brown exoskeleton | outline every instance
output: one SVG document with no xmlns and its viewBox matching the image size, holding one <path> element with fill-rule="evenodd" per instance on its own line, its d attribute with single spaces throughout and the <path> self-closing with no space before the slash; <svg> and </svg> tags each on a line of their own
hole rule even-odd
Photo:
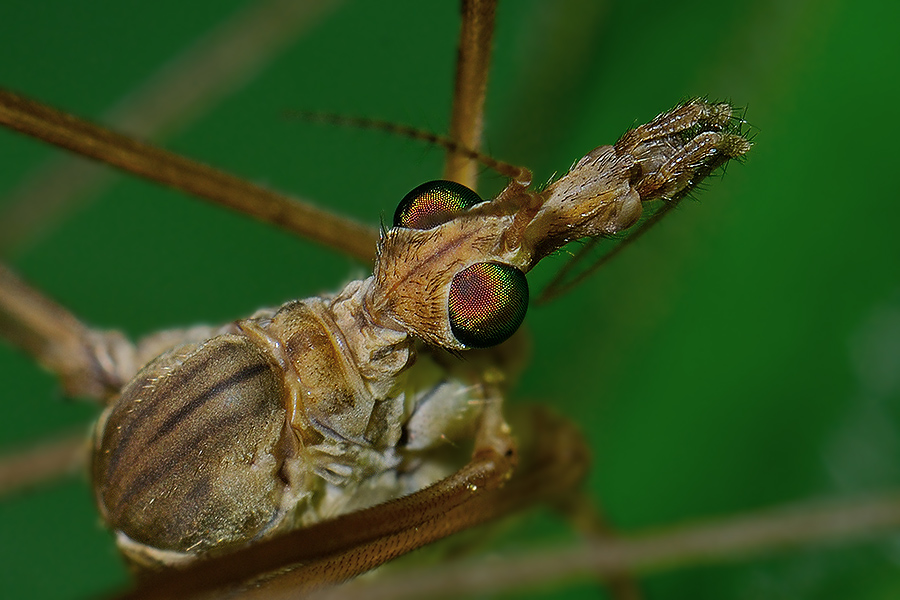
<svg viewBox="0 0 900 600">
<path fill-rule="evenodd" d="M 699 91 L 748 104 L 765 138 L 749 169 L 736 169 L 609 268 L 580 290 L 527 318 L 536 342 L 527 370 L 503 403 L 510 416 L 524 399 L 550 404 L 577 421 L 593 449 L 589 489 L 631 540 L 646 528 L 750 510 L 804 496 L 830 495 L 895 486 L 895 413 L 872 404 L 872 394 L 897 395 L 890 376 L 896 307 L 897 205 L 890 177 L 896 121 L 859 122 L 860 94 L 887 107 L 896 96 L 888 61 L 897 54 L 887 3 L 602 3 L 598 1 L 506 4 L 501 13 L 486 120 L 492 153 L 534 167 L 538 183 L 596 144 Z M 406 190 L 439 174 L 439 155 L 403 141 L 284 122 L 278 115 L 283 108 L 321 108 L 443 129 L 457 19 L 453 3 L 350 3 L 185 134 L 166 138 L 165 145 L 275 187 L 304 193 L 364 222 L 386 221 Z M 363 279 L 340 256 L 138 181 L 121 179 L 116 187 L 29 244 L 8 258 L 27 279 L 94 325 L 121 328 L 135 338 L 171 324 L 221 323 L 264 306 L 340 288 L 348 275 Z M 116 3 L 8 3 L 2 11 L 3 84 L 110 125 L 103 111 L 220 19 L 236 3 L 163 2 L 137 8 Z M 82 475 L 3 500 L 2 587 L 10 597 L 82 597 L 125 584 L 119 558 L 98 522 L 88 486 Z M 765 597 L 777 592 L 803 598 L 839 594 L 855 581 L 869 590 L 896 577 L 891 545 L 796 552 L 785 558 L 698 569 L 682 547 L 672 562 L 678 572 L 647 578 L 652 597 Z M 4 454 L 62 432 L 72 422 L 81 441 L 93 408 L 57 401 L 54 380 L 5 345 L 0 350 Z M 572 571 L 550 561 L 565 525 L 545 513 L 519 518 L 507 532 L 531 548 L 492 541 L 490 555 L 532 552 L 538 569 L 520 569 L 518 581 Z M 1 178 L 9 190 L 40 157 L 60 153 L 4 132 Z M 503 569 L 476 548 L 470 564 L 499 578 Z M 534 290 L 566 255 L 562 252 L 528 276 Z M 502 489 L 512 489 L 527 473 L 524 464 Z M 71 190 L 78 178 L 47 180 Z M 34 210 L 43 225 L 60 214 Z M 545 481 L 564 486 L 556 470 Z M 721 548 L 707 556 L 734 556 Z M 465 363 L 482 364 L 472 351 Z"/>
<path fill-rule="evenodd" d="M 448 180 L 416 187 L 399 205 L 392 228 L 380 239 L 373 277 L 351 283 L 334 296 L 297 301 L 221 328 L 198 328 L 151 337 L 136 347 L 113 336 L 95 340 L 89 333 L 83 342 L 90 350 L 91 377 L 102 384 L 127 379 L 144 357 L 170 347 L 140 370 L 113 400 L 97 426 L 92 473 L 100 509 L 127 557 L 140 566 L 178 565 L 411 494 L 389 510 L 414 512 L 417 500 L 444 486 L 458 496 L 447 507 L 462 507 L 512 477 L 516 454 L 501 412 L 503 377 L 497 375 L 498 359 L 487 358 L 481 366 L 459 366 L 437 347 L 456 352 L 495 346 L 510 337 L 523 321 L 529 297 L 525 274 L 541 259 L 573 240 L 614 234 L 636 224 L 645 202 L 658 199 L 678 201 L 713 170 L 750 149 L 730 105 L 692 100 L 625 134 L 614 146 L 600 146 L 584 157 L 565 175 L 541 191 L 529 190 L 531 175 L 524 169 L 495 199 L 484 202 L 467 188 Z M 324 581 L 341 580 L 421 542 L 396 542 L 386 556 L 330 574 Z M 4 95 L 11 114 L 42 114 L 43 108 L 10 95 Z M 17 308 L 15 293 L 7 308 L 13 319 L 27 324 L 28 308 Z M 466 464 L 464 440 L 474 438 L 470 463 Z M 376 507 L 369 518 L 377 523 L 381 509 Z M 430 500 L 441 508 L 443 493 Z M 434 528 L 425 521 L 413 527 Z"/>
<path fill-rule="evenodd" d="M 680 179 L 684 173 L 692 174 L 697 169 L 705 171 L 713 165 L 707 162 L 717 151 L 726 150 L 724 157 L 741 154 L 746 148 L 734 143 L 735 139 L 727 136 L 714 139 L 729 122 L 729 114 L 722 108 L 693 103 L 660 122 L 664 125 L 662 135 L 647 134 L 647 140 L 640 133 L 631 138 L 623 139 L 616 151 L 599 149 L 576 170 L 539 196 L 531 194 L 515 183 L 491 203 L 473 208 L 436 227 L 442 234 L 449 233 L 470 241 L 472 231 L 453 231 L 476 227 L 479 235 L 486 231 L 485 222 L 502 224 L 488 241 L 489 247 L 476 253 L 470 245 L 462 245 L 466 261 L 508 264 L 521 270 L 527 270 L 540 258 L 568 240 L 586 236 L 612 233 L 632 223 L 639 214 L 640 200 L 661 196 L 670 197 L 677 196 L 689 185 L 697 182 Z M 335 414 L 329 409 L 322 415 L 309 414 L 306 410 L 295 410 L 303 447 L 327 459 L 314 469 L 322 478 L 292 497 L 306 502 L 303 513 L 291 506 L 283 510 L 280 503 L 276 511 L 279 518 L 291 519 L 300 516 L 319 513 L 329 516 L 338 512 L 331 505 L 311 503 L 302 496 L 308 492 L 310 496 L 319 493 L 326 500 L 327 494 L 319 490 L 327 484 L 346 487 L 345 479 L 357 477 L 367 483 L 378 476 L 371 473 L 355 474 L 351 465 L 349 476 L 344 462 L 332 458 L 347 450 L 347 442 L 361 446 L 370 445 L 396 448 L 399 442 L 404 453 L 413 455 L 398 459 L 382 448 L 362 460 L 367 466 L 391 475 L 402 473 L 407 480 L 385 486 L 387 496 L 422 486 L 425 482 L 447 474 L 460 465 L 460 457 L 450 460 L 434 473 L 424 474 L 421 466 L 409 467 L 420 459 L 416 452 L 423 454 L 431 450 L 437 432 L 446 436 L 447 427 L 443 425 L 432 427 L 429 420 L 419 429 L 406 426 L 406 440 L 396 430 L 369 435 L 370 414 L 375 405 L 394 414 L 404 414 L 399 423 L 414 421 L 420 415 L 397 399 L 394 377 L 407 363 L 404 355 L 411 350 L 408 333 L 431 343 L 459 350 L 463 346 L 446 320 L 425 318 L 396 298 L 422 298 L 418 288 L 410 287 L 405 294 L 395 280 L 407 283 L 415 281 L 414 272 L 392 271 L 381 262 L 375 280 L 352 284 L 358 287 L 321 302 L 311 301 L 304 305 L 290 305 L 279 314 L 285 320 L 299 320 L 301 333 L 312 327 L 311 335 L 331 343 L 342 336 L 353 338 L 339 322 L 350 322 L 346 314 L 343 321 L 336 316 L 341 313 L 335 302 L 354 317 L 351 333 L 355 326 L 365 325 L 360 331 L 372 330 L 387 336 L 390 353 L 368 352 L 391 364 L 384 375 L 378 373 L 363 385 L 359 385 L 360 377 L 349 375 L 358 384 L 346 387 L 365 390 L 360 397 L 370 396 L 361 411 L 355 403 L 344 413 Z M 203 352 L 212 353 L 217 343 L 234 344 L 260 360 L 246 363 L 242 358 L 233 360 L 235 381 L 254 382 L 273 364 L 278 364 L 284 371 L 291 372 L 291 358 L 280 350 L 297 331 L 273 333 L 273 328 L 282 326 L 270 312 L 216 332 L 206 331 L 204 336 L 216 333 L 234 337 L 218 338 L 219 342 L 203 345 Z M 413 228 L 393 229 L 384 242 L 383 262 L 393 256 L 398 265 L 422 266 L 399 253 L 422 244 L 442 244 L 442 237 L 428 229 Z M 481 380 L 475 387 L 462 376 L 450 396 L 457 396 L 456 391 L 475 392 L 475 409 L 471 409 L 471 423 L 459 429 L 463 432 L 481 427 L 480 443 L 489 440 L 496 444 L 503 430 L 502 421 L 478 418 L 486 399 L 477 393 L 484 395 L 492 388 Z M 171 368 L 176 365 L 180 367 L 194 359 L 190 346 L 160 360 L 147 368 L 157 370 L 144 372 L 158 388 L 183 386 L 183 372 Z M 239 543 L 240 536 L 222 539 L 216 533 L 216 539 L 195 540 L 176 535 L 175 550 L 158 542 L 148 543 L 142 540 L 137 546 L 123 542 L 130 549 L 143 557 L 148 546 L 180 554 L 188 550 L 204 550 L 219 543 L 225 546 Z M 571 205 L 573 214 L 563 213 L 568 205 L 558 202 L 554 192 L 563 194 L 570 201 L 565 193 L 577 187 L 572 182 L 582 177 L 589 183 L 597 184 L 603 192 L 599 197 L 606 201 L 586 209 L 584 204 L 577 202 Z M 423 271 L 429 284 L 434 286 L 434 308 L 430 313 L 442 316 L 447 310 L 446 299 L 456 273 L 446 273 L 443 278 L 433 276 L 435 271 Z M 132 499 L 140 492 L 134 485 L 134 473 L 143 466 L 138 456 L 132 455 L 125 462 L 128 468 L 119 481 L 124 481 L 126 490 L 109 492 L 111 496 L 120 493 L 130 494 Z M 345 365 L 353 361 L 355 368 L 366 368 L 365 352 L 357 349 L 361 343 L 349 343 L 347 349 L 336 354 L 333 361 Z M 263 442 L 270 448 L 278 448 L 272 455 L 279 460 L 304 454 L 281 436 L 275 443 L 270 439 Z M 164 439 L 160 432 L 170 432 L 177 424 L 173 414 L 182 417 L 195 407 L 190 406 L 162 418 L 161 427 L 147 434 L 157 442 Z M 280 397 L 286 394 L 294 398 L 310 389 L 284 391 L 292 385 L 269 380 L 259 385 Z M 345 508 L 349 510 L 381 500 L 380 492 L 361 500 L 348 500 L 342 496 L 338 503 L 349 502 Z M 427 362 L 441 363 L 444 359 L 431 358 L 432 351 L 420 351 L 420 362 L 414 369 L 427 372 Z M 296 485 L 289 470 L 278 471 L 284 464 L 278 463 L 278 469 L 268 471 L 269 476 L 277 470 L 283 484 Z M 251 538 L 261 531 L 274 531 L 286 526 L 269 520 L 264 524 L 272 529 L 263 527 L 251 532 Z M 410 433 L 424 431 L 427 442 L 417 449 Z M 111 513 L 119 512 L 121 504 L 132 503 L 103 499 Z M 460 260 L 459 256 L 436 253 L 448 262 L 441 267 L 446 268 Z M 285 432 L 278 426 L 272 426 L 267 433 L 279 436 Z M 170 382 L 160 375 L 160 369 L 172 372 Z M 610 174 L 609 180 L 596 181 L 597 173 Z M 146 388 L 140 379 L 131 386 L 140 386 L 137 395 Z M 100 474 L 101 495 L 105 495 L 104 478 Z M 306 311 L 300 320 L 293 317 L 296 311 Z M 162 496 L 157 489 L 149 500 L 156 500 Z M 127 448 L 114 444 L 112 448 L 125 452 Z M 135 534 L 125 534 L 125 539 L 133 539 Z M 370 349 L 365 344 L 374 343 L 366 340 L 362 350 Z M 125 392 L 126 399 L 138 397 Z M 673 160 L 671 170 L 666 165 L 668 160 Z M 171 449 L 174 454 L 180 449 L 174 445 Z M 392 244 L 401 251 L 391 252 Z M 695 145 L 682 148 L 687 141 Z M 585 168 L 593 168 L 585 177 Z M 100 445 L 105 452 L 111 447 Z M 356 319 L 361 313 L 367 319 Z M 187 338 L 199 335 L 193 331 Z M 293 408 L 303 403 L 295 402 Z M 199 388 L 194 389 L 203 396 Z M 384 293 L 391 288 L 391 294 Z M 303 462 L 310 462 L 305 456 Z"/>
<path fill-rule="evenodd" d="M 474 455 L 496 451 L 502 457 L 513 451 L 500 410 L 502 382 L 491 382 L 488 373 L 457 374 L 452 360 L 431 348 L 456 351 L 495 346 L 513 334 L 524 317 L 529 291 L 523 274 L 544 257 L 572 240 L 613 234 L 636 224 L 645 201 L 680 198 L 714 168 L 744 154 L 751 145 L 738 133 L 730 105 L 691 101 L 626 134 L 615 146 L 601 146 L 580 160 L 570 172 L 540 192 L 530 191 L 528 173 L 488 203 L 453 182 L 434 182 L 415 189 L 400 205 L 393 226 L 381 239 L 373 277 L 351 283 L 334 296 L 297 301 L 215 330 L 190 330 L 181 342 L 139 371 L 99 421 L 92 471 L 99 503 L 125 554 L 139 564 L 176 564 L 407 495 L 450 475 L 465 462 L 451 451 L 475 434 Z M 498 480 L 511 476 L 508 465 L 499 467 Z"/>
</svg>

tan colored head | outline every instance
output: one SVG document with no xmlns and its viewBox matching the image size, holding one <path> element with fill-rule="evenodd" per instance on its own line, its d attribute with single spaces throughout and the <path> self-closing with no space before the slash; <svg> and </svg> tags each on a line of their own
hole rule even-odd
<svg viewBox="0 0 900 600">
<path fill-rule="evenodd" d="M 752 145 L 740 132 L 740 122 L 733 118 L 731 105 L 694 100 L 658 117 L 652 122 L 627 132 L 615 146 L 600 146 L 581 159 L 568 173 L 542 191 L 530 191 L 526 182 L 513 181 L 495 199 L 483 202 L 472 192 L 452 182 L 431 182 L 415 189 L 401 202 L 393 227 L 382 237 L 368 307 L 376 323 L 410 333 L 428 343 L 455 350 L 496 345 L 511 335 L 521 323 L 529 298 L 524 276 L 538 261 L 573 240 L 613 234 L 634 225 L 641 215 L 643 202 L 656 199 L 679 200 L 703 178 L 730 159 L 742 156 Z"/>
</svg>

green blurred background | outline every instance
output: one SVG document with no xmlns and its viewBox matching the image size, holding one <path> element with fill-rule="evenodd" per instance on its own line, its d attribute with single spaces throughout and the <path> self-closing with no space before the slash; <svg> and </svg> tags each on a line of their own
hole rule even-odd
<svg viewBox="0 0 900 600">
<path fill-rule="evenodd" d="M 900 4 L 871 1 L 743 2 L 572 2 L 510 1 L 501 6 L 488 104 L 486 146 L 500 158 L 532 167 L 539 183 L 566 169 L 584 153 L 690 96 L 705 95 L 745 106 L 757 143 L 745 164 L 736 164 L 585 285 L 546 307 L 533 308 L 527 320 L 534 340 L 534 357 L 510 404 L 548 403 L 581 425 L 595 456 L 588 487 L 614 523 L 625 531 L 747 511 L 807 499 L 840 498 L 892 489 L 900 482 L 900 235 L 896 168 Z M 316 109 L 391 120 L 446 131 L 458 20 L 455 2 L 346 2 L 232 94 L 165 139 L 165 146 L 376 225 L 409 188 L 440 175 L 441 152 L 401 138 L 284 120 L 283 109 Z M 365 269 L 329 251 L 143 182 L 118 176 L 107 191 L 35 234 L 6 257 L 17 270 L 90 323 L 139 335 L 164 327 L 231 320 L 262 307 L 332 289 Z M 98 121 L 107 109 L 242 5 L 239 1 L 57 2 L 6 2 L 0 9 L 0 84 Z M 126 578 L 107 533 L 99 525 L 86 482 L 78 478 L 0 501 L 0 589 L 5 597 L 88 597 L 121 585 Z M 648 598 L 890 598 L 900 594 L 897 536 L 861 545 L 809 549 L 719 566 L 688 568 L 645 578 Z M 4 345 L 0 349 L 0 449 L 11 450 L 90 422 L 92 407 L 64 402 L 53 378 Z M 56 151 L 11 133 L 0 132 L 0 197 Z M 519 520 L 487 553 L 566 542 L 562 523 L 547 515 Z M 590 585 L 572 581 L 534 594 L 593 594 Z M 531 282 L 546 281 L 565 256 L 542 263 Z M 487 172 L 483 188 L 495 192 L 504 182 Z"/>
</svg>

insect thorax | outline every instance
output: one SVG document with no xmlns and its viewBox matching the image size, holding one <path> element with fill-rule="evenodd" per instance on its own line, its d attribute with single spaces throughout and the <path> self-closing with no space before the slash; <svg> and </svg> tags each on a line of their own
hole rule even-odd
<svg viewBox="0 0 900 600">
<path fill-rule="evenodd" d="M 449 475 L 467 461 L 473 429 L 480 413 L 475 383 L 449 375 L 435 354 L 423 353 L 418 360 L 410 336 L 373 324 L 364 306 L 368 280 L 353 282 L 335 297 L 294 301 L 223 328 L 212 339 L 175 347 L 142 368 L 98 422 L 93 463 L 93 476 L 98 504 L 127 558 L 141 566 L 150 567 L 187 562 L 198 556 L 219 553 L 249 542 L 408 494 Z"/>
</svg>

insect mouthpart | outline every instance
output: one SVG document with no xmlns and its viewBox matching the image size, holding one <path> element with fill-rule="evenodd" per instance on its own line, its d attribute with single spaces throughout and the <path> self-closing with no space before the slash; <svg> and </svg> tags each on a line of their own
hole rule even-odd
<svg viewBox="0 0 900 600">
<path fill-rule="evenodd" d="M 515 179 L 494 199 L 483 203 L 473 191 L 453 182 L 433 181 L 417 187 L 402 200 L 395 215 L 395 225 L 381 241 L 368 307 L 376 319 L 431 344 L 455 350 L 496 345 L 510 336 L 521 324 L 529 297 L 524 275 L 541 259 L 576 239 L 604 237 L 628 229 L 640 219 L 644 203 L 654 200 L 678 201 L 721 164 L 745 154 L 752 145 L 735 126 L 730 104 L 712 104 L 700 99 L 690 101 L 625 134 L 614 146 L 600 146 L 579 160 L 569 172 L 540 192 Z"/>
</svg>

